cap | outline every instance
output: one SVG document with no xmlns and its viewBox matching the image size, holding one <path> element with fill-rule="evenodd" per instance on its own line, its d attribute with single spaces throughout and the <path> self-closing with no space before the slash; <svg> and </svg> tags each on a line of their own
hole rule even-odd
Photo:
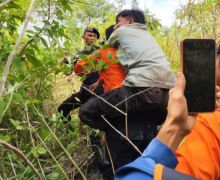
<svg viewBox="0 0 220 180">
<path fill-rule="evenodd" d="M 99 39 L 100 35 L 100 34 L 96 28 L 92 27 L 86 27 L 84 31 L 84 33 L 87 32 L 91 32 L 96 34 L 97 35 L 97 39 Z"/>
</svg>

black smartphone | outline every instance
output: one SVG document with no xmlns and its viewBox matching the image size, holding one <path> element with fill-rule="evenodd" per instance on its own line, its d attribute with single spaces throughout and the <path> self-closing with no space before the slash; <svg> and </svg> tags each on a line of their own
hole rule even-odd
<svg viewBox="0 0 220 180">
<path fill-rule="evenodd" d="M 181 42 L 181 67 L 185 77 L 186 81 L 185 96 L 187 101 L 188 109 L 189 113 L 204 112 L 211 112 L 215 110 L 215 102 L 216 96 L 215 91 L 216 85 L 215 56 L 216 52 L 215 47 L 215 41 L 212 39 L 186 39 Z"/>
</svg>

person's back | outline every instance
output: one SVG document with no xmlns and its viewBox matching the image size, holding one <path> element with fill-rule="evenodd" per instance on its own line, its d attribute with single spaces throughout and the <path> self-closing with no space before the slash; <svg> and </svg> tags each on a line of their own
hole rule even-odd
<svg viewBox="0 0 220 180">
<path fill-rule="evenodd" d="M 123 66 L 128 67 L 128 73 L 126 77 L 124 85 L 134 87 L 151 87 L 168 88 L 168 89 L 172 87 L 174 82 L 173 75 L 170 69 L 170 65 L 167 60 L 165 55 L 160 47 L 153 38 L 146 30 L 146 25 L 138 23 L 134 23 L 132 24 L 124 25 L 118 28 L 111 36 L 109 41 L 111 42 L 111 39 L 118 40 L 120 47 L 117 53 L 117 56 Z"/>
</svg>

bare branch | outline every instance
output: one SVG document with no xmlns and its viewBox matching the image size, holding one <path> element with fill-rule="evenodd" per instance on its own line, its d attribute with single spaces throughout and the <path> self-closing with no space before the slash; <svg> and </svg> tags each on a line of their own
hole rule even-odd
<svg viewBox="0 0 220 180">
<path fill-rule="evenodd" d="M 33 165 L 26 157 L 22 152 L 22 151 L 8 143 L 1 140 L 0 141 L 0 145 L 1 145 L 8 149 L 12 151 L 21 157 L 24 161 L 32 170 L 37 176 L 40 180 L 42 179 L 41 175 L 40 174 L 37 170 Z"/>
<path fill-rule="evenodd" d="M 24 108 L 26 117 L 25 117 L 27 121 L 29 126 L 29 130 L 30 134 L 31 142 L 34 148 L 36 149 L 36 148 L 33 137 L 30 125 L 30 120 L 28 112 L 27 104 L 25 102 L 25 107 Z M 36 158 L 40 168 L 42 174 L 44 178 L 45 180 L 46 178 L 46 177 L 43 170 L 39 160 L 38 155 Z"/>
<path fill-rule="evenodd" d="M 83 86 L 81 86 L 81 87 L 89 92 L 95 96 L 100 99 L 107 104 L 121 113 L 126 116 L 128 114 L 122 111 L 118 108 L 107 101 L 93 92 L 87 88 Z"/>
<path fill-rule="evenodd" d="M 8 0 L 0 4 L 0 8 L 7 4 L 11 2 L 13 0 Z"/>
<path fill-rule="evenodd" d="M 125 102 L 126 106 L 126 110 L 125 123 L 125 134 L 127 138 L 128 136 L 128 119 L 127 112 L 128 114 L 127 110 L 128 108 L 127 97 Z"/>
<path fill-rule="evenodd" d="M 6 64 L 4 68 L 4 70 L 2 78 L 0 82 L 0 98 L 1 98 L 4 92 L 5 88 L 6 81 L 8 76 L 13 59 L 16 54 L 17 51 L 19 46 L 21 43 L 25 34 L 28 24 L 30 17 L 31 14 L 34 6 L 35 0 L 32 0 L 28 11 L 26 15 L 26 17 L 23 23 L 23 28 L 22 26 L 21 34 L 19 36 L 13 49 L 8 57 Z"/>
<path fill-rule="evenodd" d="M 112 158 L 108 145 L 109 144 L 105 141 L 107 140 L 103 141 L 105 142 L 106 147 L 109 157 L 111 163 L 113 174 L 115 174 L 115 170 Z"/>
<path fill-rule="evenodd" d="M 14 165 L 11 158 L 9 154 L 8 153 L 8 157 L 10 161 L 13 172 L 15 177 L 17 176 L 14 166 Z M 17 180 L 17 179 L 16 178 L 16 180 Z"/>
<path fill-rule="evenodd" d="M 41 114 L 40 113 L 37 108 L 33 105 L 34 108 L 38 116 L 42 118 L 41 119 L 48 129 L 53 136 L 56 140 L 65 153 L 68 157 L 74 166 L 75 168 L 76 166 L 76 168 L 80 174 L 83 180 L 86 180 L 86 177 L 85 176 L 77 164 L 73 159 L 69 153 L 66 149 L 62 144 L 58 138 L 50 127 L 45 120 L 44 116 Z"/>
<path fill-rule="evenodd" d="M 67 180 L 69 180 L 68 176 L 67 175 L 59 163 L 54 156 L 50 150 L 44 142 L 44 141 L 36 131 L 35 129 L 30 122 L 29 116 L 28 113 L 28 108 L 26 104 L 25 103 L 26 118 L 27 121 L 29 126 L 30 132 L 32 137 L 32 133 L 31 131 L 33 131 L 37 136 L 43 145 L 47 150 L 48 152 L 51 156 L 57 165 L 60 169 L 63 174 Z"/>
<path fill-rule="evenodd" d="M 141 151 L 139 150 L 135 144 L 133 144 L 133 142 L 127 137 L 123 134 L 110 123 L 102 114 L 101 116 L 108 125 L 112 128 L 120 135 L 129 142 L 140 155 L 142 155 Z"/>
</svg>

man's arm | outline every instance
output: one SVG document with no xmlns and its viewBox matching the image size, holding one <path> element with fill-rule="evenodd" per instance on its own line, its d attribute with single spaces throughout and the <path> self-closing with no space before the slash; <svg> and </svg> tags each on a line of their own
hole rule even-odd
<svg viewBox="0 0 220 180">
<path fill-rule="evenodd" d="M 188 111 L 186 101 L 184 94 L 185 86 L 185 79 L 183 74 L 181 73 L 177 73 L 176 76 L 176 80 L 175 87 L 169 91 L 168 112 L 168 114 L 165 122 L 158 134 L 156 138 L 166 145 L 167 145 L 174 153 L 180 143 L 187 134 L 189 134 L 194 126 L 195 122 L 195 117 L 191 116 L 188 116 Z"/>
<path fill-rule="evenodd" d="M 74 66 L 74 71 L 78 76 L 82 76 L 86 74 L 86 67 L 88 63 L 86 61 L 79 59 L 81 60 L 78 60 Z"/>
</svg>

